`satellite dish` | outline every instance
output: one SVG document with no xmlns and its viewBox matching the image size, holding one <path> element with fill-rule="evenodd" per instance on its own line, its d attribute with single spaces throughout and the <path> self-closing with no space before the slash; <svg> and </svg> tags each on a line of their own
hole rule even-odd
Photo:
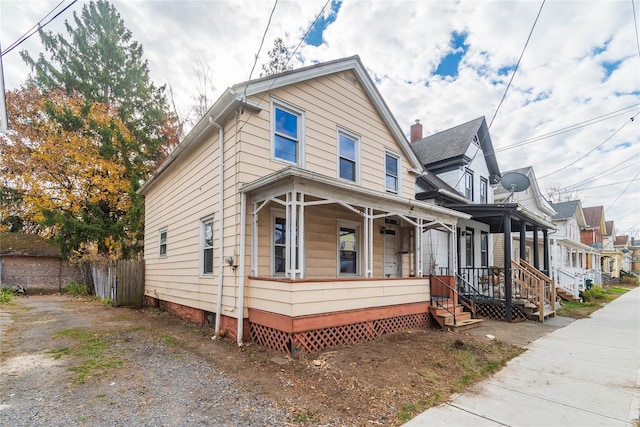
<svg viewBox="0 0 640 427">
<path fill-rule="evenodd" d="M 503 175 L 501 179 L 501 184 L 505 189 L 510 191 L 509 199 L 512 199 L 514 192 L 521 192 L 525 190 L 530 186 L 530 182 L 529 178 L 525 175 L 518 172 L 508 172 Z"/>
</svg>

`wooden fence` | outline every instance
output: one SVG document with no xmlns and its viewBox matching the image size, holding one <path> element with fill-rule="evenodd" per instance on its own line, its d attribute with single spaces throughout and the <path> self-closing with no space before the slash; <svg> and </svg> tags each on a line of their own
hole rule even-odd
<svg viewBox="0 0 640 427">
<path fill-rule="evenodd" d="M 114 306 L 141 306 L 143 301 L 144 287 L 144 260 L 119 260 L 103 264 L 92 264 L 91 269 L 92 277 L 96 296 L 107 299 L 111 299 Z"/>
</svg>

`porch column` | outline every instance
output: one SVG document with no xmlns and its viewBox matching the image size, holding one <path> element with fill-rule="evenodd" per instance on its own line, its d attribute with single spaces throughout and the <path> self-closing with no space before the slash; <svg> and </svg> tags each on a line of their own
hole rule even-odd
<svg viewBox="0 0 640 427">
<path fill-rule="evenodd" d="M 533 264 L 536 269 L 540 270 L 539 248 L 538 227 L 539 226 L 535 225 L 533 227 Z"/>
<path fill-rule="evenodd" d="M 543 263 L 544 273 L 550 276 L 550 265 L 549 249 L 550 242 L 549 244 L 548 230 L 544 229 L 543 232 Z"/>
<path fill-rule="evenodd" d="M 417 225 L 415 228 L 415 251 L 416 257 L 415 264 L 415 277 L 423 277 L 423 255 L 422 234 L 423 226 L 424 222 L 422 218 L 417 218 Z"/>
<path fill-rule="evenodd" d="M 258 272 L 258 213 L 257 203 L 253 201 L 252 208 L 252 215 L 251 222 L 252 220 L 251 231 L 251 260 L 250 271 L 252 276 L 257 276 Z"/>
<path fill-rule="evenodd" d="M 504 236 L 505 276 L 505 291 L 506 321 L 511 323 L 512 317 L 512 289 L 511 266 L 512 257 L 511 256 L 511 216 L 506 212 L 504 219 Z M 521 243 L 522 241 L 522 231 L 521 234 Z"/>
<path fill-rule="evenodd" d="M 373 277 L 373 238 L 374 234 L 373 229 L 373 208 L 366 207 L 364 210 L 364 223 L 363 238 L 364 246 L 363 250 L 364 254 L 364 269 L 365 277 Z"/>
<path fill-rule="evenodd" d="M 519 236 L 520 240 L 519 245 L 520 251 L 519 258 L 525 260 L 526 262 L 526 223 L 524 220 L 520 220 L 520 231 Z"/>
<path fill-rule="evenodd" d="M 285 276 L 291 279 L 303 278 L 303 269 L 298 267 L 304 264 L 304 241 L 303 243 L 304 221 L 301 214 L 305 213 L 301 200 L 302 194 L 295 191 L 291 191 L 286 193 L 286 234 L 285 243 L 286 261 L 285 265 L 286 271 Z"/>
<path fill-rule="evenodd" d="M 449 246 L 448 255 L 449 259 L 448 266 L 448 270 L 447 274 L 453 276 L 458 272 L 457 258 L 458 258 L 457 234 L 457 225 L 454 224 L 449 234 Z"/>
</svg>

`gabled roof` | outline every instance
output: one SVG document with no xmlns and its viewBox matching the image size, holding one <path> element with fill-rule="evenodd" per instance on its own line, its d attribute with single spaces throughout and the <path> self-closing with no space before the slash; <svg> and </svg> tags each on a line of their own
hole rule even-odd
<svg viewBox="0 0 640 427">
<path fill-rule="evenodd" d="M 160 175 L 183 153 L 204 140 L 203 136 L 212 125 L 220 126 L 237 110 L 257 112 L 261 110 L 260 105 L 249 102 L 247 97 L 312 79 L 350 70 L 353 72 L 382 119 L 387 126 L 409 162 L 415 173 L 422 171 L 422 165 L 410 147 L 407 138 L 398 124 L 358 56 L 358 55 L 322 63 L 236 84 L 228 88 L 224 92 L 176 148 L 160 166 L 156 172 L 138 191 L 142 194 L 149 189 L 155 179 Z"/>
<path fill-rule="evenodd" d="M 603 227 L 604 210 L 603 206 L 595 206 L 593 207 L 584 207 L 583 211 L 585 218 L 586 223 L 589 228 L 595 228 L 599 229 Z"/>
<path fill-rule="evenodd" d="M 551 206 L 556 212 L 556 214 L 552 216 L 552 220 L 562 220 L 569 219 L 575 217 L 580 227 L 586 226 L 586 223 L 581 204 L 580 200 L 573 200 L 569 201 L 551 204 Z"/>
<path fill-rule="evenodd" d="M 628 235 L 624 235 L 622 236 L 616 236 L 616 238 L 614 242 L 614 246 L 629 246 L 630 242 L 630 236 Z"/>
<path fill-rule="evenodd" d="M 490 181 L 495 184 L 499 181 L 500 173 L 485 118 L 480 117 L 413 142 L 411 147 L 424 167 L 431 170 L 459 163 L 469 164 L 472 159 L 465 157 L 476 133 L 490 174 Z"/>
<path fill-rule="evenodd" d="M 530 187 L 535 197 L 536 204 L 540 210 L 551 216 L 557 214 L 551 205 L 546 199 L 540 189 L 533 169 L 531 166 L 521 168 L 515 169 L 509 171 L 503 172 L 503 176 L 509 173 L 515 172 L 527 176 L 530 182 Z M 494 200 L 505 200 L 510 193 L 510 191 L 501 186 L 497 186 L 494 193 Z"/>
<path fill-rule="evenodd" d="M 47 257 L 61 257 L 61 252 L 59 248 L 50 241 L 38 235 L 18 233 L 10 233 L 4 232 L 0 234 L 0 256 L 24 256 Z"/>
<path fill-rule="evenodd" d="M 605 221 L 605 235 L 608 236 L 612 236 L 614 233 L 614 221 Z"/>
</svg>

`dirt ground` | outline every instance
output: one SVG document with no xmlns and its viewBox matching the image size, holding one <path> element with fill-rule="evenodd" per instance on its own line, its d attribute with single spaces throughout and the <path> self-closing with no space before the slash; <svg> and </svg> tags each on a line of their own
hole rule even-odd
<svg viewBox="0 0 640 427">
<path fill-rule="evenodd" d="M 271 352 L 249 343 L 242 348 L 228 340 L 211 340 L 214 331 L 187 323 L 165 312 L 150 308 L 114 308 L 89 298 L 75 298 L 57 295 L 20 298 L 0 308 L 2 350 L 0 360 L 3 371 L 47 369 L 47 358 L 42 356 L 44 351 L 59 349 L 63 344 L 55 336 L 58 331 L 75 328 L 104 333 L 135 329 L 135 333 L 162 337 L 168 351 L 182 352 L 173 362 L 197 358 L 242 385 L 243 393 L 255 395 L 286 411 L 291 425 L 399 425 L 431 406 L 447 400 L 451 393 L 458 392 L 499 369 L 511 358 L 521 353 L 529 343 L 568 323 L 571 319 L 556 317 L 542 324 L 535 322 L 509 323 L 487 320 L 478 328 L 462 332 L 449 332 L 436 329 L 416 330 L 387 335 L 375 341 L 327 351 L 297 359 Z M 69 373 L 58 370 L 59 374 L 46 376 L 47 381 L 38 387 L 71 387 Z M 141 372 L 128 376 L 126 365 L 110 373 L 123 381 L 135 382 L 147 377 L 144 365 L 136 365 Z M 47 314 L 37 319 L 30 318 L 29 313 L 37 304 L 47 304 Z M 118 352 L 127 352 L 126 342 L 118 342 Z M 86 401 L 95 398 L 95 392 L 87 391 Z M 128 388 L 141 387 L 131 383 Z"/>
</svg>

